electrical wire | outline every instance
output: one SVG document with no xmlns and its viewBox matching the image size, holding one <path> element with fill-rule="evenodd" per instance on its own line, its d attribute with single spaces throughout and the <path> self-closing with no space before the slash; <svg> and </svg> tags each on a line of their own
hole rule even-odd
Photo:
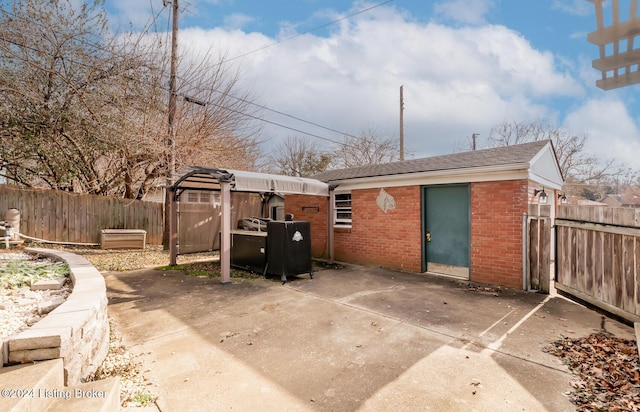
<svg viewBox="0 0 640 412">
<path fill-rule="evenodd" d="M 37 238 L 28 236 L 21 233 L 15 232 L 16 235 L 23 238 L 43 243 L 54 244 L 64 245 L 81 246 L 98 246 L 101 244 L 99 243 L 82 243 L 76 242 L 58 241 L 54 241 Z"/>
<path fill-rule="evenodd" d="M 387 0 L 367 8 L 350 14 L 324 24 L 313 28 L 308 30 L 277 41 L 259 48 L 247 52 L 220 62 L 218 65 L 234 60 L 262 51 L 266 49 L 294 39 L 310 33 L 314 32 L 350 18 L 367 12 L 392 2 L 395 0 Z"/>
<path fill-rule="evenodd" d="M 343 142 L 341 142 L 324 137 L 311 133 L 307 132 L 291 127 L 272 121 L 249 114 L 238 111 L 237 110 L 222 106 L 215 103 L 208 103 L 210 104 L 232 112 L 270 124 L 286 129 L 300 133 L 323 140 L 346 147 L 357 148 L 355 147 Z"/>
<path fill-rule="evenodd" d="M 390 3 L 395 0 L 387 0 L 382 2 L 340 18 L 262 47 L 219 62 L 214 67 L 233 60 L 255 53 L 301 36 L 321 29 L 361 14 Z M 260 108 L 319 128 L 349 137 L 358 138 L 354 135 L 315 123 L 290 114 L 261 105 L 213 88 L 214 92 L 222 94 L 247 104 L 253 105 Z M 290 130 L 346 147 L 350 147 L 351 145 L 311 133 L 307 132 L 256 116 L 207 101 L 199 101 L 199 103 L 209 104 L 235 113 L 250 118 L 279 127 Z M 39 53 L 43 53 L 43 51 L 33 47 L 5 39 L 3 40 L 9 43 Z M 148 34 L 150 28 L 155 22 L 160 15 L 168 7 L 164 6 L 155 16 L 150 24 L 146 26 L 143 35 Z M 91 47 L 104 52 L 110 53 L 112 52 L 100 46 L 81 39 L 80 42 Z M 7 10 L 0 8 L 2 12 L 14 18 L 25 20 L 25 19 Z M 69 61 L 92 69 L 93 67 L 85 63 L 67 59 Z M 183 83 L 188 85 L 189 81 L 179 76 Z M 144 82 L 148 85 L 153 86 L 150 82 Z M 29 21 L 30 24 L 39 23 Z M 165 88 L 161 88 L 165 91 L 170 92 Z M 43 24 L 38 24 L 43 28 Z M 140 81 L 132 78 L 131 80 Z M 183 97 L 188 98 L 184 94 Z"/>
<path fill-rule="evenodd" d="M 218 107 L 225 110 L 269 124 L 289 130 L 336 144 L 341 146 L 355 148 L 357 147 L 325 137 L 288 126 L 286 125 L 237 110 L 212 102 L 208 101 L 204 102 L 198 102 L 198 104 L 204 103 L 206 105 L 210 105 Z M 346 133 L 342 132 L 300 119 L 282 112 L 277 111 L 258 104 L 255 105 L 295 119 L 307 123 L 339 133 L 343 134 L 346 136 L 356 137 Z M 13 44 L 19 47 L 23 47 L 35 52 L 41 53 L 42 51 L 33 47 L 25 45 L 9 40 L 4 40 L 8 43 Z M 244 99 L 238 98 L 227 93 L 220 92 L 215 90 L 217 92 L 242 101 L 248 103 L 252 103 Z M 67 59 L 68 61 L 88 67 L 92 67 L 87 64 Z M 168 88 L 162 88 L 163 91 L 169 92 Z M 182 97 L 187 97 L 182 95 Z"/>
</svg>

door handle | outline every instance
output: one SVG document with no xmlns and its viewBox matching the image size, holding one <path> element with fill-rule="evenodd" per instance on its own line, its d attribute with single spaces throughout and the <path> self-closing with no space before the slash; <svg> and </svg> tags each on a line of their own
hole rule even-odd
<svg viewBox="0 0 640 412">
<path fill-rule="evenodd" d="M 431 235 L 430 231 L 427 231 L 426 236 L 426 240 L 427 242 L 431 242 Z"/>
</svg>

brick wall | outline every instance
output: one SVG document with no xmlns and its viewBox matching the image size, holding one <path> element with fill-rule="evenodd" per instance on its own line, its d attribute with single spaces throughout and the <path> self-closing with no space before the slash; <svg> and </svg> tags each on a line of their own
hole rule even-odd
<svg viewBox="0 0 640 412">
<path fill-rule="evenodd" d="M 404 187 L 385 188 L 386 192 L 395 199 L 396 208 L 389 210 L 385 213 L 376 203 L 376 199 L 380 193 L 380 188 L 352 191 L 352 228 L 335 230 L 335 252 L 337 260 L 369 265 L 420 272 L 421 268 L 421 226 L 420 188 L 416 186 Z"/>
<path fill-rule="evenodd" d="M 294 214 L 294 220 L 310 221 L 312 257 L 316 258 L 328 258 L 327 240 L 328 236 L 328 197 L 304 195 L 285 195 L 285 214 Z"/>
<path fill-rule="evenodd" d="M 396 208 L 385 213 L 375 204 L 381 188 L 352 191 L 352 211 L 353 223 L 351 229 L 336 228 L 334 235 L 335 260 L 418 272 L 422 271 L 421 206 L 421 186 L 416 186 L 385 188 L 386 192 L 395 198 Z M 522 215 L 527 212 L 527 204 L 533 200 L 533 192 L 527 180 L 471 183 L 471 281 L 522 289 Z M 294 214 L 296 220 L 311 221 L 312 253 L 314 257 L 327 258 L 327 222 L 328 204 L 326 198 L 300 195 L 287 195 L 285 201 L 285 212 Z"/>
<path fill-rule="evenodd" d="M 522 289 L 522 215 L 527 212 L 528 182 L 525 180 L 473 183 L 471 187 L 471 280 L 483 283 L 499 285 Z"/>
</svg>

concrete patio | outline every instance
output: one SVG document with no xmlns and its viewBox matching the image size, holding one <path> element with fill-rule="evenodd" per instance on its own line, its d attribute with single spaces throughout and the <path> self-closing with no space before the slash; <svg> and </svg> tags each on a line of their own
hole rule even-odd
<svg viewBox="0 0 640 412">
<path fill-rule="evenodd" d="M 449 279 L 350 265 L 343 269 L 318 271 L 312 281 L 306 276 L 291 278 L 284 287 L 277 278 L 236 279 L 224 286 L 216 279 L 192 277 L 177 271 L 145 270 L 105 274 L 108 291 L 110 316 L 115 320 L 127 346 L 144 361 L 147 376 L 157 384 L 156 390 L 160 410 L 264 410 L 293 411 L 310 410 L 373 411 L 385 410 L 560 411 L 575 409 L 566 395 L 573 377 L 557 358 L 541 350 L 544 346 L 562 336 L 580 337 L 601 329 L 602 315 L 562 298 L 507 289 L 495 290 Z M 621 337 L 634 338 L 633 328 L 608 318 L 604 320 L 605 329 Z"/>
</svg>

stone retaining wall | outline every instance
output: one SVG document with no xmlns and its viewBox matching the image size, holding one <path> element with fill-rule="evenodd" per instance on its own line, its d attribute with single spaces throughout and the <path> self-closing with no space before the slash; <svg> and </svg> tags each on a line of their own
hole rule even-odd
<svg viewBox="0 0 640 412">
<path fill-rule="evenodd" d="M 26 248 L 26 252 L 49 256 L 55 259 L 64 261 L 69 265 L 71 278 L 73 283 L 73 291 L 66 301 L 55 309 L 44 318 L 26 330 L 8 339 L 8 360 L 10 364 L 63 358 L 66 385 L 76 385 L 100 366 L 107 354 L 109 346 L 109 326 L 107 312 L 106 286 L 102 274 L 83 257 L 68 252 L 37 248 Z"/>
</svg>

